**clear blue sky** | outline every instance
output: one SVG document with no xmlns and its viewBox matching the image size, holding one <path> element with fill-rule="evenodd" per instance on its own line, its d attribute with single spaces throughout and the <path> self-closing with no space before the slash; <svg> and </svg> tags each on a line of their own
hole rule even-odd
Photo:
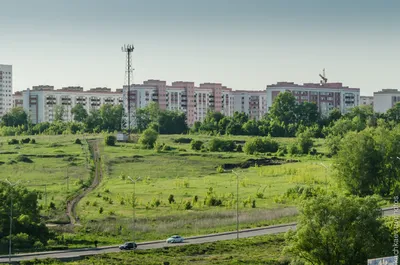
<svg viewBox="0 0 400 265">
<path fill-rule="evenodd" d="M 40 84 L 49 84 L 58 87 L 69 85 L 81 85 L 86 89 L 97 86 L 122 87 L 124 82 L 125 56 L 120 47 L 125 43 L 133 43 L 135 47 L 134 57 L 135 83 L 151 78 L 170 81 L 179 80 L 195 81 L 197 85 L 202 82 L 220 82 L 234 89 L 264 89 L 265 85 L 281 81 L 292 81 L 298 83 L 319 81 L 318 75 L 324 67 L 329 81 L 340 82 L 353 87 L 361 87 L 361 95 L 369 95 L 383 88 L 400 88 L 399 70 L 400 66 L 400 0 L 392 0 L 196 0 L 0 0 L 0 64 L 13 64 L 14 76 L 14 91 Z"/>
</svg>

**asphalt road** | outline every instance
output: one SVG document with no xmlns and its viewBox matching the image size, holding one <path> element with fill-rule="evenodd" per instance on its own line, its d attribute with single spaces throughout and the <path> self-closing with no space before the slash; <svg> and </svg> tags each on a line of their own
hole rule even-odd
<svg viewBox="0 0 400 265">
<path fill-rule="evenodd" d="M 76 258 L 80 257 L 106 253 L 119 252 L 118 246 L 109 246 L 105 247 L 100 247 L 96 249 L 78 249 L 57 251 L 47 252 L 29 253 L 13 255 L 11 260 L 15 262 L 18 261 L 49 258 L 62 259 Z M 162 248 L 168 246 L 179 246 L 191 244 L 198 244 L 225 240 L 236 239 L 237 235 L 236 231 L 230 232 L 198 236 L 185 238 L 185 243 L 169 244 L 164 241 L 157 241 L 138 243 L 138 249 L 147 249 Z M 296 223 L 291 223 L 289 224 L 284 224 L 252 229 L 240 230 L 239 234 L 239 238 L 245 238 L 263 235 L 283 233 L 291 229 L 296 229 Z M 394 215 L 394 208 L 383 208 L 383 216 Z M 0 263 L 8 263 L 9 259 L 9 256 L 0 256 Z"/>
</svg>

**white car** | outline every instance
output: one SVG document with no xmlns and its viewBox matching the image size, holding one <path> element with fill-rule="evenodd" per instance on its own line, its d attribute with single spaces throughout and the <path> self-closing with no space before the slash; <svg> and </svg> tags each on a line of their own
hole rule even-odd
<svg viewBox="0 0 400 265">
<path fill-rule="evenodd" d="M 182 243 L 184 240 L 185 239 L 178 235 L 174 235 L 172 236 L 166 240 L 166 243 Z"/>
</svg>

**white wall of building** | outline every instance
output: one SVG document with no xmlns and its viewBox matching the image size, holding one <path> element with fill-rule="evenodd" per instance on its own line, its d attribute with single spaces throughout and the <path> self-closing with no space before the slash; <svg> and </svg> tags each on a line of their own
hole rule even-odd
<svg viewBox="0 0 400 265">
<path fill-rule="evenodd" d="M 13 91 L 13 80 L 12 69 L 12 65 L 6 65 L 0 64 L 0 117 L 7 113 L 12 107 L 13 105 L 12 97 Z"/>
<path fill-rule="evenodd" d="M 36 91 L 34 90 L 23 91 L 23 107 L 30 117 L 33 123 L 48 122 L 52 122 L 54 118 L 56 106 L 64 105 L 64 114 L 63 119 L 66 121 L 72 121 L 73 117 L 70 110 L 78 104 L 82 104 L 88 113 L 89 113 L 91 109 L 98 109 L 105 104 L 110 104 L 114 105 L 118 104 L 122 104 L 122 93 L 110 92 L 80 91 L 47 90 Z M 50 102 L 54 102 L 54 104 L 49 104 Z"/>
<path fill-rule="evenodd" d="M 380 113 L 384 113 L 391 108 L 398 102 L 400 102 L 400 92 L 396 89 L 385 89 L 383 90 L 378 92 L 374 92 L 373 101 L 373 105 L 374 111 Z"/>
</svg>

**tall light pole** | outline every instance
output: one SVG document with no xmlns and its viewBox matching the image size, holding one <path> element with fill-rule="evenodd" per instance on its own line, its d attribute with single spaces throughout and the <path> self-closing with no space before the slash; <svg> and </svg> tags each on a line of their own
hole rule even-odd
<svg viewBox="0 0 400 265">
<path fill-rule="evenodd" d="M 236 172 L 232 170 L 232 174 L 233 172 L 236 176 L 237 191 L 237 195 L 236 212 L 236 224 L 237 236 L 237 240 L 239 240 L 239 176 Z"/>
<path fill-rule="evenodd" d="M 132 200 L 133 212 L 133 243 L 135 240 L 135 228 L 136 230 L 135 223 L 136 219 L 135 214 L 136 199 L 135 190 L 136 182 L 142 178 L 140 177 L 132 178 L 129 176 L 128 175 L 128 179 L 132 181 L 134 185 L 133 188 L 133 196 Z"/>
<path fill-rule="evenodd" d="M 325 168 L 325 180 L 326 192 L 327 190 L 327 182 L 328 184 L 327 179 L 327 173 L 328 167 L 324 164 L 321 162 L 320 165 Z"/>
<path fill-rule="evenodd" d="M 12 188 L 17 185 L 22 181 L 20 180 L 16 181 L 18 182 L 12 183 L 7 179 L 5 181 L 1 180 L 0 181 L 10 186 L 10 218 L 9 237 L 9 261 L 11 264 L 12 248 L 12 231 L 13 213 L 13 203 Z"/>
</svg>

